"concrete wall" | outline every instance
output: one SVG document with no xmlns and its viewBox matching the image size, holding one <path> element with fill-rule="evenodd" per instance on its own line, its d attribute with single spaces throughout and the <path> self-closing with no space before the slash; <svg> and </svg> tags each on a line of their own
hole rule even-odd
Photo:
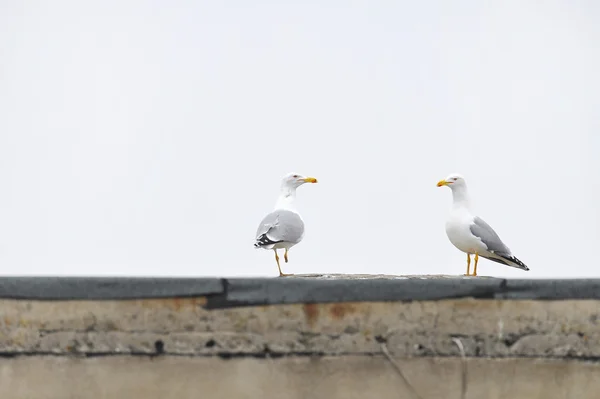
<svg viewBox="0 0 600 399">
<path fill-rule="evenodd" d="M 181 399 L 216 398 L 222 399 L 243 398 L 318 399 L 332 398 L 357 399 L 437 398 L 446 399 L 461 398 L 462 368 L 460 359 L 426 357 L 398 360 L 399 365 L 418 396 L 414 396 L 389 362 L 380 356 L 340 355 L 342 356 L 304 357 L 294 356 L 276 359 L 239 358 L 226 360 L 218 358 L 162 356 L 154 359 L 141 357 L 115 356 L 88 358 L 54 356 L 5 359 L 0 361 L 0 394 L 2 398 L 44 399 L 87 398 L 101 399 L 114 398 Z M 479 359 L 468 359 L 466 398 L 479 399 L 521 398 L 526 399 L 570 398 L 577 399 L 598 398 L 600 368 L 595 364 L 572 361 L 521 359 Z"/>
<path fill-rule="evenodd" d="M 554 301 L 462 299 L 407 302 L 367 302 L 257 306 L 211 310 L 205 309 L 206 297 L 165 299 L 65 301 L 0 300 L 0 398 L 30 399 L 43 398 L 277 398 L 528 398 L 597 398 L 600 391 L 600 302 L 596 300 L 558 300 Z"/>
</svg>

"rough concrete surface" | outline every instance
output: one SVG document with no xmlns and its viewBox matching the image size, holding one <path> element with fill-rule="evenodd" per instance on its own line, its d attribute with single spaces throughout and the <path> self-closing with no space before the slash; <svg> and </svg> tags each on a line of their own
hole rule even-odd
<svg viewBox="0 0 600 399">
<path fill-rule="evenodd" d="M 450 299 L 433 301 L 316 303 L 257 306 L 208 310 L 206 297 L 157 299 L 44 301 L 0 299 L 0 398 L 27 398 L 264 398 L 461 398 L 463 361 L 468 363 L 466 378 L 466 398 L 595 398 L 600 387 L 600 300 L 545 300 Z M 416 391 L 412 396 L 403 376 Z"/>
<path fill-rule="evenodd" d="M 456 358 L 418 358 L 399 360 L 398 363 L 416 395 L 414 395 L 388 361 L 382 357 L 347 356 L 335 357 L 291 357 L 276 359 L 239 358 L 227 360 L 202 357 L 113 357 L 94 358 L 40 357 L 27 357 L 0 360 L 0 397 L 8 399 L 95 399 L 132 398 L 155 399 L 229 399 L 233 398 L 254 399 L 268 398 L 287 399 L 361 399 L 365 398 L 390 399 L 406 398 L 441 399 L 462 399 L 462 362 Z M 466 368 L 466 399 L 547 399 L 555 398 L 596 399 L 600 388 L 600 367 L 596 364 L 570 361 L 522 359 L 469 359 Z"/>
<path fill-rule="evenodd" d="M 110 354 L 114 353 L 194 355 L 321 354 L 372 354 L 381 352 L 381 343 L 385 342 L 390 351 L 400 356 L 456 356 L 461 354 L 452 338 L 460 338 L 467 356 L 519 356 L 592 358 L 600 357 L 600 303 L 596 301 L 524 301 L 478 300 L 468 299 L 414 302 L 306 304 L 250 307 L 219 310 L 203 309 L 204 298 L 184 298 L 119 301 L 29 301 L 0 300 L 0 354 Z"/>
</svg>

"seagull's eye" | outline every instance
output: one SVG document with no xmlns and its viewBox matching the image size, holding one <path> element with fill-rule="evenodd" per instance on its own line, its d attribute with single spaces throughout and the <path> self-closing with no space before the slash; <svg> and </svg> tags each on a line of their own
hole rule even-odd
<svg viewBox="0 0 600 399">
<path fill-rule="evenodd" d="M 298 175 L 293 175 L 293 178 L 297 178 L 300 176 Z"/>
<path fill-rule="evenodd" d="M 455 177 L 454 176 L 453 181 L 457 181 L 459 179 Z"/>
</svg>

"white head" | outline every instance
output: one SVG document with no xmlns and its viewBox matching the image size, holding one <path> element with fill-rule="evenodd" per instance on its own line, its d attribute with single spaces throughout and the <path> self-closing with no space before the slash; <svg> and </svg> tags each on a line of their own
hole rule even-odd
<svg viewBox="0 0 600 399">
<path fill-rule="evenodd" d="M 306 183 L 317 183 L 317 179 L 313 177 L 306 177 L 302 175 L 295 173 L 288 173 L 282 180 L 282 189 L 286 189 L 288 190 L 297 188 L 302 185 Z"/>
<path fill-rule="evenodd" d="M 296 188 L 306 183 L 317 183 L 317 179 L 313 177 L 306 177 L 296 173 L 290 173 L 282 179 L 281 191 L 278 200 L 276 204 L 275 209 L 285 209 L 295 211 L 293 203 L 296 196 Z"/>
<path fill-rule="evenodd" d="M 453 173 L 444 179 L 439 181 L 437 184 L 437 187 L 447 186 L 454 191 L 455 188 L 462 188 L 466 187 L 466 183 L 464 178 L 461 174 Z"/>
</svg>

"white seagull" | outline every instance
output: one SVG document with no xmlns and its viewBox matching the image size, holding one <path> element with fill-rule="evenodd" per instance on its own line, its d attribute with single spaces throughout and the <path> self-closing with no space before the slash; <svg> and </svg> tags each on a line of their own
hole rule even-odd
<svg viewBox="0 0 600 399">
<path fill-rule="evenodd" d="M 452 174 L 437 183 L 438 187 L 446 186 L 451 189 L 453 197 L 453 205 L 445 226 L 446 233 L 451 243 L 461 251 L 467 253 L 467 276 L 470 276 L 470 255 L 475 254 L 474 272 L 471 276 L 477 276 L 477 266 L 479 256 L 504 265 L 528 271 L 528 267 L 511 253 L 510 249 L 504 244 L 497 234 L 485 221 L 472 213 L 471 206 L 465 179 L 460 174 Z"/>
<path fill-rule="evenodd" d="M 296 189 L 300 186 L 306 183 L 317 183 L 317 179 L 313 177 L 307 177 L 294 173 L 290 173 L 283 178 L 281 186 L 281 192 L 275 206 L 274 211 L 265 216 L 261 222 L 257 230 L 256 235 L 255 247 L 270 250 L 274 250 L 280 277 L 289 275 L 281 272 L 277 249 L 285 249 L 284 259 L 287 264 L 288 260 L 288 250 L 302 240 L 304 235 L 304 222 L 295 207 L 294 203 L 296 196 Z"/>
</svg>

